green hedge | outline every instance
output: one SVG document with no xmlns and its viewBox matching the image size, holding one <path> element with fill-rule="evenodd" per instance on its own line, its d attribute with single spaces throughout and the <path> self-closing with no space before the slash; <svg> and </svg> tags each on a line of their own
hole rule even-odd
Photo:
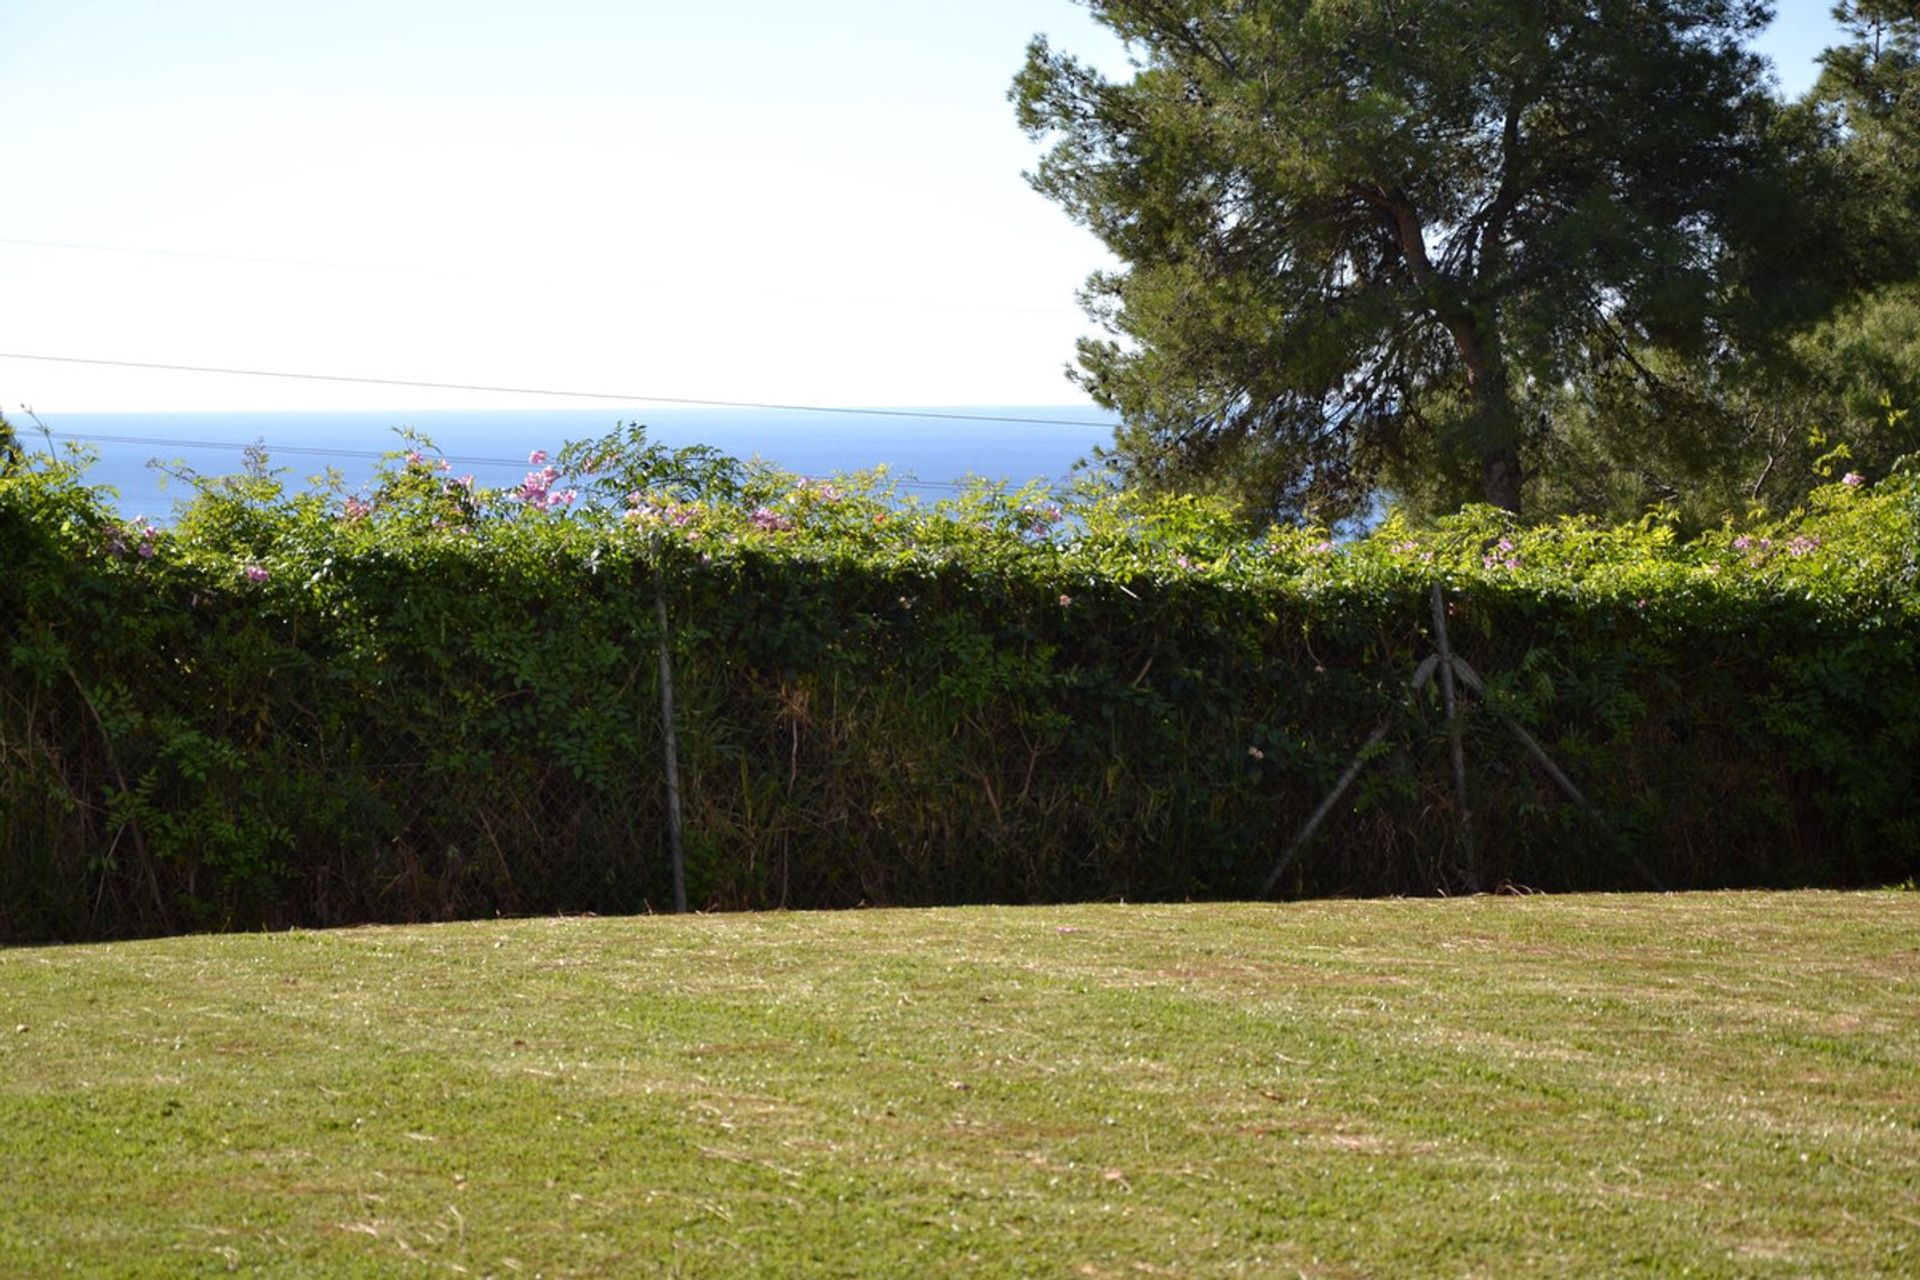
<svg viewBox="0 0 1920 1280">
<path fill-rule="evenodd" d="M 983 490 L 930 508 L 896 500 L 877 476 L 822 486 L 648 443 L 637 428 L 570 450 L 515 491 L 475 491 L 443 471 L 425 446 L 398 453 L 368 491 L 289 492 L 258 462 L 246 475 L 206 482 L 167 530 L 127 525 L 85 481 L 84 458 L 15 464 L 0 477 L 0 937 L 12 940 L 555 911 L 638 912 L 669 902 L 654 593 L 664 591 L 676 674 L 690 896 L 706 908 L 1244 896 L 1256 892 L 1297 829 L 1379 722 L 1390 726 L 1359 781 L 1281 882 L 1286 895 L 1458 892 L 1468 884 L 1438 692 L 1406 699 L 1406 677 L 1431 648 L 1428 588 L 1445 584 L 1454 644 L 1491 684 L 1491 708 L 1467 701 L 1466 756 L 1483 883 L 1547 889 L 1885 883 L 1913 876 L 1920 853 L 1919 488 L 1910 477 L 1828 487 L 1789 521 L 1680 541 L 1667 525 L 1508 527 L 1488 509 L 1418 532 L 1393 524 L 1342 547 L 1296 529 L 1250 534 L 1204 502 Z M 1570 805 L 1489 712 L 1527 725 L 1593 801 Z"/>
</svg>

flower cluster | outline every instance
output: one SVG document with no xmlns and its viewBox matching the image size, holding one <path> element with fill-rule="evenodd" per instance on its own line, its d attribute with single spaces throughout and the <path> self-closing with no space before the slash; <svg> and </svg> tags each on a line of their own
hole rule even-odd
<svg viewBox="0 0 1920 1280">
<path fill-rule="evenodd" d="M 1053 527 L 1059 524 L 1064 518 L 1063 509 L 1057 505 L 1038 506 L 1028 505 L 1021 508 L 1021 514 L 1027 523 L 1026 531 L 1031 537 L 1042 538 L 1047 536 Z"/>
<path fill-rule="evenodd" d="M 403 456 L 406 467 L 410 470 L 435 471 L 444 473 L 451 471 L 451 463 L 444 458 L 430 460 L 420 448 L 414 447 L 407 450 Z"/>
<path fill-rule="evenodd" d="M 699 513 L 699 508 L 693 504 L 686 504 L 669 501 L 661 505 L 655 505 L 647 501 L 646 495 L 634 491 L 625 497 L 630 509 L 625 514 L 626 521 L 637 523 L 664 523 L 676 528 L 682 528 L 691 523 Z"/>
<path fill-rule="evenodd" d="M 117 527 L 109 538 L 107 548 L 109 555 L 118 558 L 134 555 L 141 559 L 152 559 L 156 553 L 154 540 L 159 531 L 143 517 L 137 517 L 129 526 Z M 130 543 L 129 538 L 138 539 Z"/>
<path fill-rule="evenodd" d="M 819 502 L 830 503 L 837 503 L 846 495 L 830 481 L 810 481 L 804 477 L 797 481 L 792 499 L 798 501 L 810 497 Z"/>
<path fill-rule="evenodd" d="M 1501 538 L 1493 550 L 1482 556 L 1483 568 L 1490 570 L 1499 569 L 1516 570 L 1521 566 L 1514 543 L 1510 539 Z"/>
<path fill-rule="evenodd" d="M 792 519 L 764 505 L 757 508 L 751 516 L 751 521 L 755 528 L 767 532 L 790 532 L 795 526 Z"/>
<path fill-rule="evenodd" d="M 572 488 L 557 490 L 553 487 L 563 474 L 559 469 L 549 463 L 547 451 L 535 449 L 529 456 L 529 465 L 540 469 L 528 472 L 514 495 L 522 504 L 535 510 L 546 511 L 570 507 L 577 498 L 577 491 Z"/>
<path fill-rule="evenodd" d="M 1757 538 L 1742 535 L 1733 539 L 1731 546 L 1733 550 L 1746 554 L 1749 565 L 1758 566 L 1771 556 L 1777 548 L 1774 540 L 1766 537 Z M 1824 545 L 1819 535 L 1801 534 L 1779 545 L 1778 549 L 1783 550 L 1794 559 L 1801 559 L 1813 554 Z"/>
</svg>

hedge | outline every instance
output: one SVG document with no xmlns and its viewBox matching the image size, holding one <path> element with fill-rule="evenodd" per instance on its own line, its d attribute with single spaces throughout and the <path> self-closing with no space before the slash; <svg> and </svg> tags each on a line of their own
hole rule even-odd
<svg viewBox="0 0 1920 1280">
<path fill-rule="evenodd" d="M 168 528 L 123 520 L 85 477 L 86 455 L 13 461 L 0 479 L 0 940 L 81 939 L 173 931 L 663 908 L 670 900 L 656 594 L 667 606 L 691 903 L 707 909 L 1253 896 L 1375 727 L 1385 726 L 1357 780 L 1276 885 L 1286 895 L 1897 883 L 1920 863 L 1919 485 L 1908 475 L 1833 483 L 1790 518 L 1680 538 L 1660 515 L 1615 529 L 1568 521 L 1525 529 L 1484 508 L 1418 531 L 1394 521 L 1340 546 L 1314 530 L 1242 528 L 1205 500 L 992 488 L 928 506 L 896 497 L 881 474 L 812 484 L 696 450 L 666 451 L 629 428 L 534 463 L 517 490 L 476 490 L 411 438 L 366 489 L 289 487 L 257 457 L 244 475 L 202 481 Z M 1441 584 L 1452 643 L 1488 682 L 1486 701 L 1462 695 L 1471 826 L 1461 820 L 1437 686 L 1408 693 L 1408 677 L 1434 646 L 1428 592 Z M 1508 734 L 1502 716 L 1528 729 L 1591 802 L 1573 804 Z"/>
</svg>

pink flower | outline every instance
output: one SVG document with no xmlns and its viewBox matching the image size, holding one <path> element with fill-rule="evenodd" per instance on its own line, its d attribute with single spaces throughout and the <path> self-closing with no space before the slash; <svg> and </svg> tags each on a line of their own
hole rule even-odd
<svg viewBox="0 0 1920 1280">
<path fill-rule="evenodd" d="M 548 466 L 540 470 L 526 473 L 516 497 L 526 505 L 538 510 L 546 511 L 556 507 L 569 505 L 577 498 L 577 490 L 570 489 L 555 493 L 550 491 L 552 485 L 561 474 L 554 466 Z"/>
<path fill-rule="evenodd" d="M 1864 483 L 1865 478 L 1861 473 L 1855 472 L 1849 472 L 1842 477 L 1841 483 L 1849 487 L 1858 487 Z"/>
<path fill-rule="evenodd" d="M 145 522 L 144 517 L 136 517 L 135 523 L 140 541 L 132 550 L 140 559 L 152 559 L 156 553 L 154 540 L 158 532 L 157 528 Z M 116 532 L 110 539 L 108 551 L 116 557 L 127 555 L 129 548 L 123 534 Z"/>
<path fill-rule="evenodd" d="M 791 520 L 767 507 L 763 506 L 756 509 L 751 518 L 752 523 L 758 528 L 770 532 L 782 532 L 791 530 L 794 526 Z"/>
<path fill-rule="evenodd" d="M 405 460 L 409 466 L 416 466 L 421 465 L 424 461 L 423 454 L 418 449 L 408 450 L 405 456 Z"/>
<path fill-rule="evenodd" d="M 1059 605 L 1063 608 L 1070 607 L 1074 601 L 1071 595 L 1062 593 L 1058 598 Z"/>
<path fill-rule="evenodd" d="M 549 456 L 546 450 L 536 449 L 529 454 L 528 461 L 528 465 L 537 467 L 547 462 Z"/>
<path fill-rule="evenodd" d="M 243 571 L 244 575 L 248 581 L 256 584 L 266 582 L 270 576 L 269 571 L 265 568 L 256 564 L 248 564 Z"/>
</svg>

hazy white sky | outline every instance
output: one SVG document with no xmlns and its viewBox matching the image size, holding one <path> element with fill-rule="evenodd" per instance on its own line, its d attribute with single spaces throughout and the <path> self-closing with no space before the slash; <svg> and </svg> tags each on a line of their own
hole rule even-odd
<svg viewBox="0 0 1920 1280">
<path fill-rule="evenodd" d="M 633 0 L 0 0 L 0 351 L 718 399 L 848 405 L 1063 404 L 1079 400 L 1060 372 L 1087 325 L 1072 297 L 1102 251 L 1020 178 L 1036 153 L 1015 126 L 1004 94 L 1033 33 L 1117 67 L 1114 43 L 1069 0 L 746 0 L 710 5 Z M 0 359 L 0 408 L 39 411 L 499 407 L 580 402 L 102 368 Z M 1811 57 L 1831 36 L 1824 0 L 1787 0 L 1767 46 L 1790 93 L 1805 87 Z"/>
</svg>

